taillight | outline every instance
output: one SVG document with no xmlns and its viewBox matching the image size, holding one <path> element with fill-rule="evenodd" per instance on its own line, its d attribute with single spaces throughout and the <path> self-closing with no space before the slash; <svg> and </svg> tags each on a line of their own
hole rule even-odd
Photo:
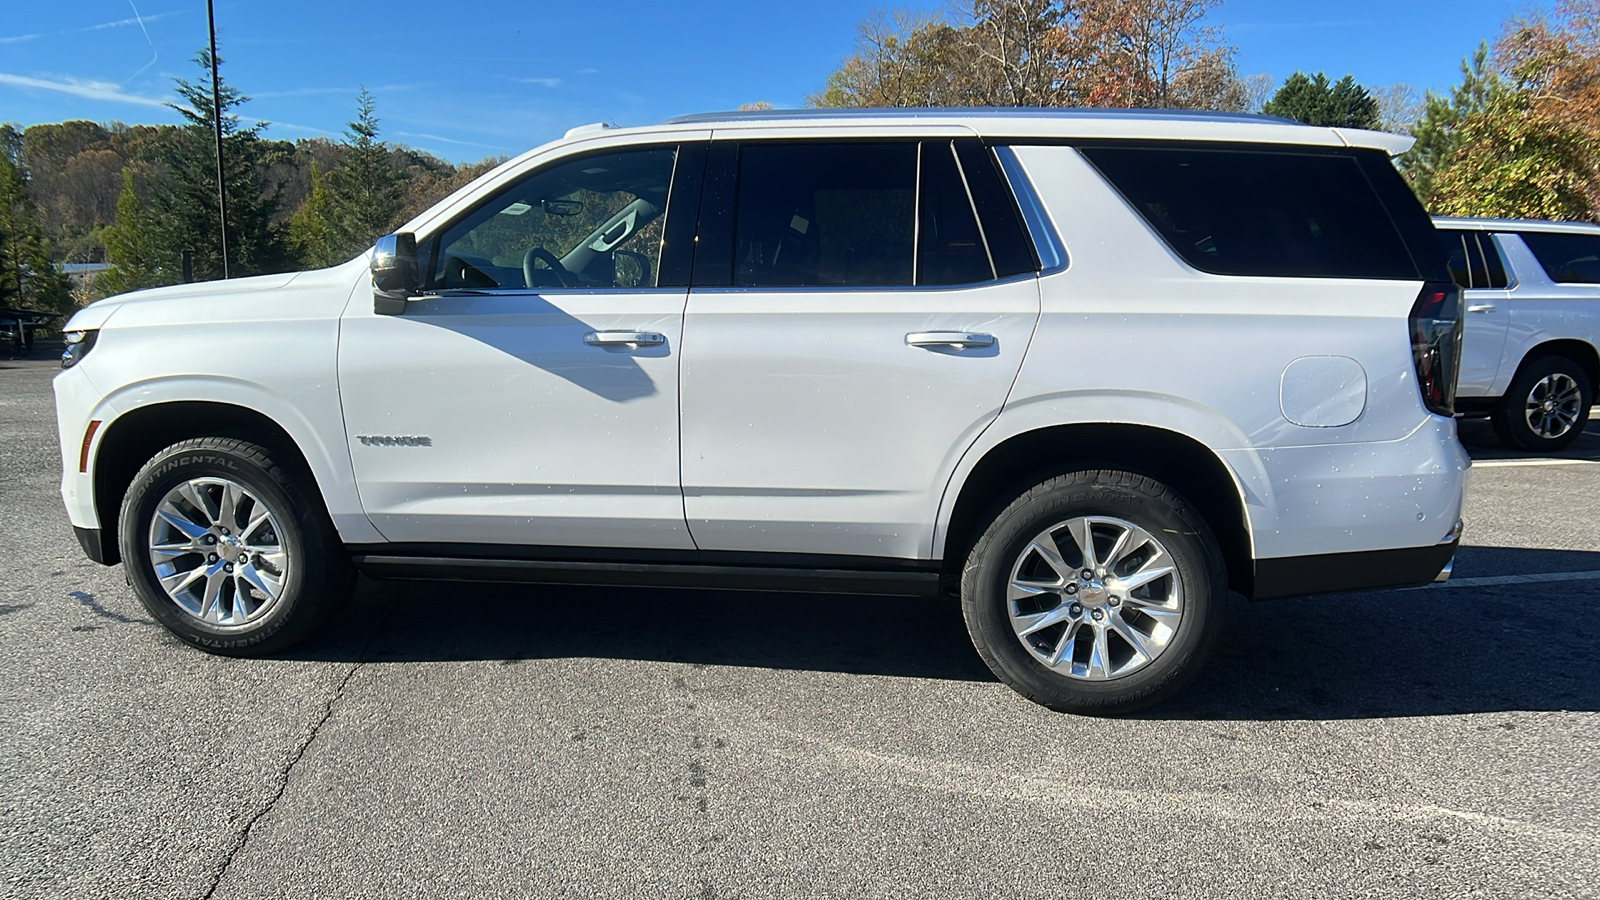
<svg viewBox="0 0 1600 900">
<path fill-rule="evenodd" d="M 1423 401 L 1429 411 L 1442 416 L 1453 416 L 1462 343 L 1461 289 L 1452 282 L 1430 282 L 1424 285 L 1408 319 L 1413 357 Z"/>
</svg>

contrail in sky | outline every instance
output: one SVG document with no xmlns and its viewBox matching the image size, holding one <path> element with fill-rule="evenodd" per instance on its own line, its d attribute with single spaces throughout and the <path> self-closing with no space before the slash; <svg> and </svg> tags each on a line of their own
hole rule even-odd
<svg viewBox="0 0 1600 900">
<path fill-rule="evenodd" d="M 124 80 L 124 85 L 151 67 L 157 60 L 159 56 L 149 35 L 143 18 L 140 14 L 133 0 L 129 0 L 135 19 L 152 51 L 152 58 L 141 68 Z"/>
</svg>

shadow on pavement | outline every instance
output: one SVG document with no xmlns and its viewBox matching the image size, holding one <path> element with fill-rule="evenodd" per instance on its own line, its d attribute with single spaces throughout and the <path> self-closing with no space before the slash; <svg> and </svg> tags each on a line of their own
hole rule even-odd
<svg viewBox="0 0 1600 900">
<path fill-rule="evenodd" d="M 1337 595 L 1255 604 L 1234 600 L 1226 631 L 1210 664 L 1186 692 L 1146 715 L 1163 719 L 1321 719 L 1442 715 L 1509 710 L 1600 710 L 1599 624 L 1600 580 L 1572 580 Z M 958 608 L 953 602 L 877 597 L 666 590 L 362 582 L 352 614 L 291 654 L 300 659 L 385 662 L 605 658 L 971 681 L 994 681 L 969 644 Z M 1600 571 L 1600 553 L 1465 547 L 1456 567 L 1457 579 L 1514 574 Z"/>
</svg>

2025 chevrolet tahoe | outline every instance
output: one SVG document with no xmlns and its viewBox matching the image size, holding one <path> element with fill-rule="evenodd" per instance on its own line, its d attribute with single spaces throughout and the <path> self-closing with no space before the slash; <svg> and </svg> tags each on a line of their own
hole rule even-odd
<svg viewBox="0 0 1600 900">
<path fill-rule="evenodd" d="M 583 127 L 509 162 L 423 213 L 360 258 L 326 270 L 160 288 L 107 299 L 76 313 L 56 388 L 66 510 L 88 556 L 124 568 L 148 611 L 180 639 L 217 654 L 268 655 L 299 641 L 347 597 L 355 576 L 929 595 L 958 591 L 975 649 L 1004 683 L 1054 709 L 1115 714 L 1156 703 L 1192 676 L 1217 638 L 1229 590 L 1254 598 L 1428 583 L 1449 574 L 1469 461 L 1456 440 L 1452 406 L 1460 349 L 1460 295 L 1431 222 L 1390 161 L 1409 139 L 1256 117 L 1135 111 L 925 110 L 700 114 L 642 128 Z"/>
</svg>

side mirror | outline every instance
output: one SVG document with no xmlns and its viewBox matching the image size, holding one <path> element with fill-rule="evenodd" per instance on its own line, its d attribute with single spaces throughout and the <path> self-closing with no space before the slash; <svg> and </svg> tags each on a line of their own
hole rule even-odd
<svg viewBox="0 0 1600 900">
<path fill-rule="evenodd" d="M 418 292 L 420 285 L 418 269 L 416 240 L 413 233 L 402 232 L 378 238 L 371 259 L 371 272 L 374 295 L 374 312 L 381 315 L 398 315 L 404 311 L 407 301 Z"/>
</svg>

